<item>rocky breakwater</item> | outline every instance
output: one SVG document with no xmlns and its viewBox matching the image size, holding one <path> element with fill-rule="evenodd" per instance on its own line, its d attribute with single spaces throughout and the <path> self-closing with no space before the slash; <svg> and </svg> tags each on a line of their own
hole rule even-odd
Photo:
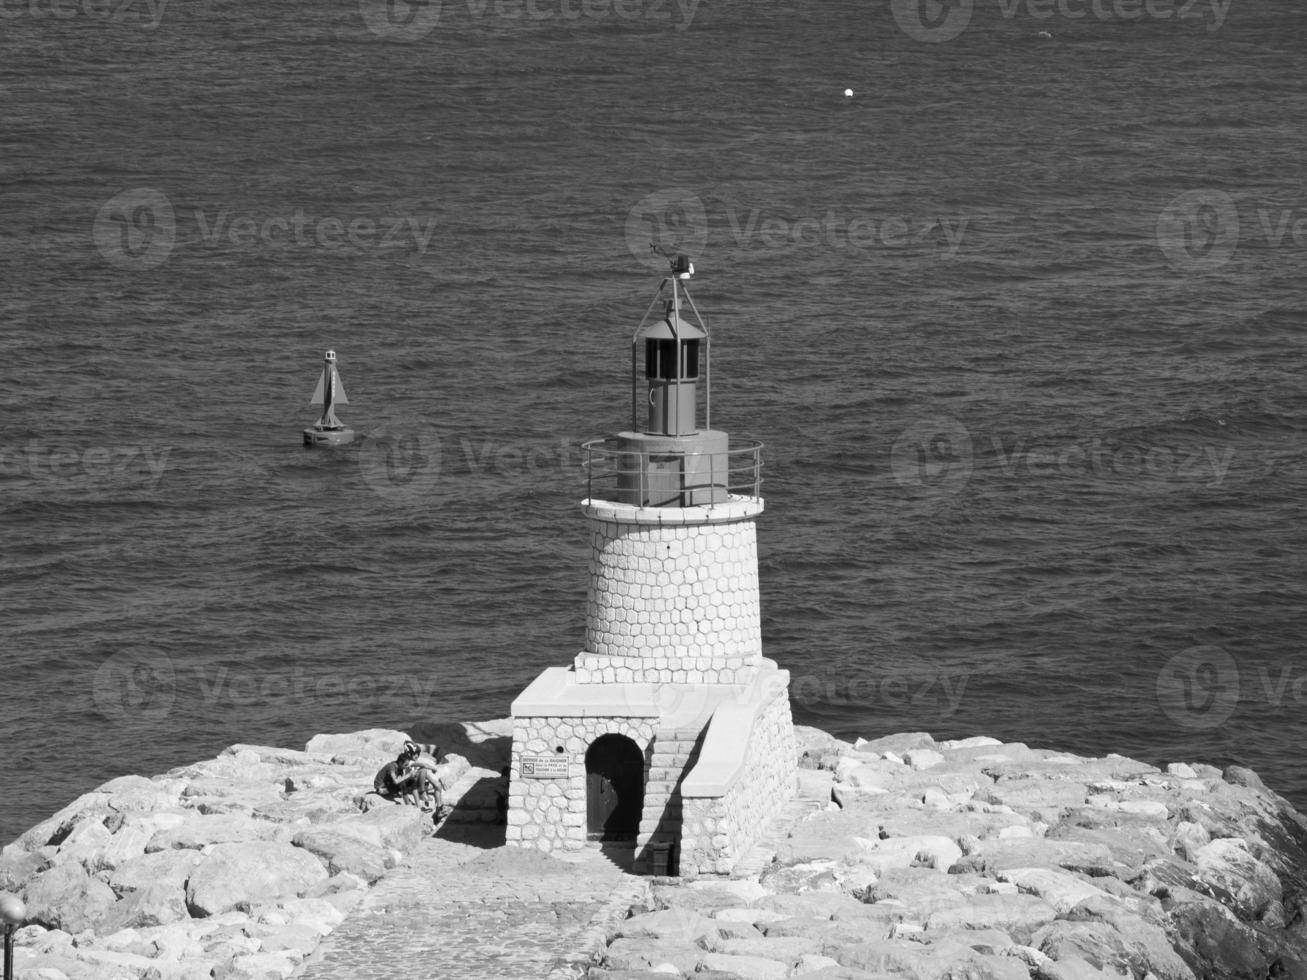
<svg viewBox="0 0 1307 980">
<path fill-rule="evenodd" d="M 447 820 L 495 821 L 500 767 L 507 764 L 510 722 L 481 725 L 428 725 L 404 733 L 386 730 L 314 737 L 303 751 L 236 744 L 215 758 L 150 778 L 125 775 L 78 799 L 0 851 L 0 888 L 24 899 L 28 924 L 16 933 L 15 976 L 43 980 L 172 980 L 285 977 L 345 916 L 371 886 L 434 830 L 432 815 L 416 807 L 389 803 L 368 792 L 379 767 L 394 759 L 406 739 L 438 743 L 446 753 L 442 773 L 454 811 Z"/>
<path fill-rule="evenodd" d="M 1307 821 L 1245 769 L 1176 763 L 1163 770 L 1119 756 L 1091 759 L 983 738 L 936 742 L 927 734 L 909 734 L 849 744 L 812 729 L 800 729 L 801 793 L 812 808 L 766 842 L 772 857 L 736 879 L 658 880 L 649 903 L 613 930 L 603 961 L 589 971 L 591 980 L 731 980 L 901 978 L 920 980 L 1078 980 L 1128 977 L 1137 980 L 1307 980 Z"/>
</svg>

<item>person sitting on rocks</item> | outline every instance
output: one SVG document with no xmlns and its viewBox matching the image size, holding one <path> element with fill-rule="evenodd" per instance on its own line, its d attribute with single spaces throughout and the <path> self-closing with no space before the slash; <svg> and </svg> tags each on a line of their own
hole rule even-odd
<svg viewBox="0 0 1307 980">
<path fill-rule="evenodd" d="M 411 741 L 407 741 L 399 758 L 404 762 L 415 786 L 423 809 L 433 810 L 439 815 L 445 808 L 443 797 L 443 785 L 437 774 L 439 755 L 439 747 L 435 745 L 421 746 Z"/>
<path fill-rule="evenodd" d="M 418 804 L 418 776 L 405 755 L 401 754 L 395 761 L 389 763 L 380 770 L 374 779 L 374 789 L 377 794 L 388 800 L 414 805 Z"/>
</svg>

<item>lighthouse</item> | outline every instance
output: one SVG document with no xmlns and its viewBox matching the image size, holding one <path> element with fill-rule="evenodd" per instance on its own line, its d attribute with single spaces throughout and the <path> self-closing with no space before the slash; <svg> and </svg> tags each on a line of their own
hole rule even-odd
<svg viewBox="0 0 1307 980">
<path fill-rule="evenodd" d="M 546 668 L 512 704 L 513 742 L 506 843 L 548 850 L 574 850 L 593 844 L 632 847 L 634 870 L 656 873 L 725 874 L 747 854 L 772 816 L 795 794 L 796 764 L 787 672 L 762 654 L 756 523 L 763 510 L 760 442 L 732 442 L 728 434 L 711 428 L 710 333 L 688 290 L 694 267 L 677 255 L 631 339 L 631 428 L 586 444 L 587 494 L 581 505 L 590 543 L 584 647 L 569 666 Z"/>
</svg>

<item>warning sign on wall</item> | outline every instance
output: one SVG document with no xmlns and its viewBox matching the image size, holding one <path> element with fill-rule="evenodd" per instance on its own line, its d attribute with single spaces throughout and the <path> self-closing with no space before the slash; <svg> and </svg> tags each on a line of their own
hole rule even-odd
<svg viewBox="0 0 1307 980">
<path fill-rule="evenodd" d="M 521 775 L 525 778 L 547 779 L 566 778 L 570 774 L 568 757 L 561 755 L 540 755 L 536 756 L 523 756 L 521 763 Z"/>
</svg>

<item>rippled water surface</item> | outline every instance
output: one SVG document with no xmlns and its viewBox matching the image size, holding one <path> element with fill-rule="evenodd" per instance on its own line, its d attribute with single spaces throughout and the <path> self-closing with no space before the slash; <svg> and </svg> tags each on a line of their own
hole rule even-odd
<svg viewBox="0 0 1307 980">
<path fill-rule="evenodd" d="M 712 425 L 765 442 L 767 511 L 758 524 L 766 653 L 791 671 L 796 719 L 849 737 L 923 728 L 943 738 L 983 733 L 1081 752 L 1249 765 L 1301 806 L 1307 804 L 1304 491 L 1307 478 L 1303 260 L 1307 245 L 1305 16 L 1289 0 L 1173 5 L 1187 16 L 1128 16 L 1132 6 L 975 3 L 965 24 L 903 2 L 590 4 L 213 2 L 105 6 L 10 4 L 0 27 L 0 690 L 0 841 L 114 774 L 163 771 L 242 741 L 299 745 L 316 732 L 497 716 L 542 668 L 568 662 L 582 643 L 586 578 L 580 442 L 627 425 L 630 339 L 659 282 L 646 242 L 677 240 L 696 257 L 695 300 L 713 328 Z M 336 348 L 359 442 L 337 453 L 299 446 L 324 349 Z"/>
</svg>

